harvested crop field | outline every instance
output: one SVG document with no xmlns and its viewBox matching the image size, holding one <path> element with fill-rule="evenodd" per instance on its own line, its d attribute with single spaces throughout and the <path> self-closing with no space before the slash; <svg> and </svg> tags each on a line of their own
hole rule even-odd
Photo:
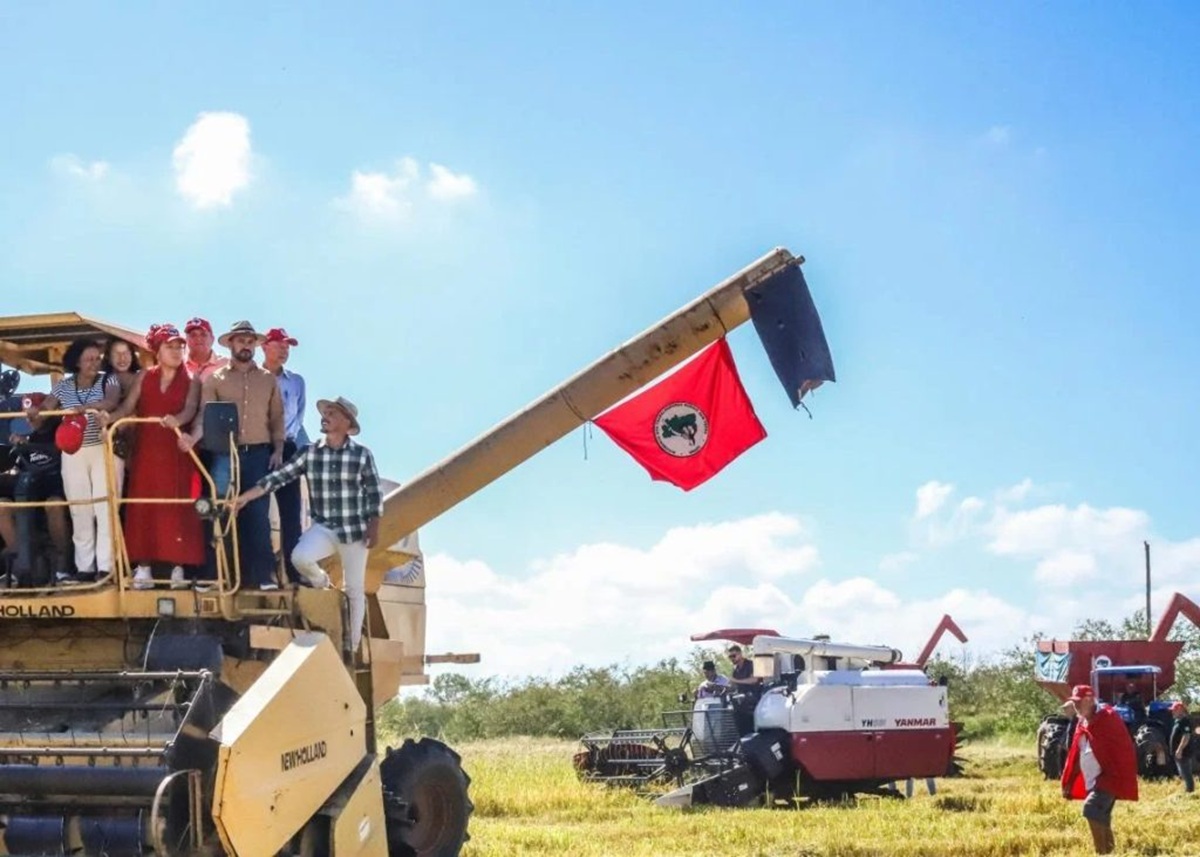
<svg viewBox="0 0 1200 857">
<path fill-rule="evenodd" d="M 1056 783 L 1046 782 L 1036 769 L 1031 746 L 992 744 L 963 748 L 967 764 L 965 777 L 939 780 L 937 795 L 929 796 L 919 781 L 913 800 L 861 797 L 856 804 L 809 806 L 796 810 L 698 808 L 686 811 L 662 809 L 626 791 L 579 783 L 570 764 L 573 743 L 540 739 L 510 739 L 457 746 L 473 780 L 472 793 L 476 809 L 465 857 L 558 854 L 602 857 L 792 855 L 796 857 L 952 857 L 999 857 L 1003 855 L 1091 855 L 1089 836 L 1077 804 L 1062 800 Z M 1113 818 L 1119 855 L 1200 855 L 1200 798 L 1183 794 L 1178 780 L 1143 784 L 1139 803 L 1119 803 Z"/>
</svg>

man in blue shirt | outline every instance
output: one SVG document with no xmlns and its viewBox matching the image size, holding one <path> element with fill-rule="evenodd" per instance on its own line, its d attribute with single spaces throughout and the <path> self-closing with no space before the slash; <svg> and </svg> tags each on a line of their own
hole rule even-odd
<svg viewBox="0 0 1200 857">
<path fill-rule="evenodd" d="M 305 381 L 301 375 L 285 368 L 292 347 L 298 345 L 298 340 L 290 336 L 284 328 L 271 328 L 265 335 L 263 345 L 264 367 L 276 377 L 283 403 L 285 434 L 283 461 L 289 461 L 310 443 L 303 422 L 306 405 Z M 302 527 L 301 512 L 301 481 L 295 480 L 277 490 L 275 494 L 279 517 L 281 550 L 288 579 L 293 583 L 299 583 L 301 578 L 290 558 L 300 537 Z"/>
</svg>

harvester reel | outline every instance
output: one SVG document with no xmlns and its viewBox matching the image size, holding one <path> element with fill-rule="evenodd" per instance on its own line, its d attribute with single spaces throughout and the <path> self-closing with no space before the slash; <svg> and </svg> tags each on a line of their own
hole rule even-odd
<svg viewBox="0 0 1200 857">
<path fill-rule="evenodd" d="M 467 825 L 474 807 L 468 796 L 470 779 L 461 766 L 461 758 L 445 744 L 432 738 L 421 738 L 418 742 L 408 738 L 399 749 L 388 748 L 380 767 L 383 786 L 389 857 L 456 857 L 469 837 Z"/>
<path fill-rule="evenodd" d="M 667 749 L 663 756 L 663 774 L 678 784 L 683 784 L 685 774 L 691 766 L 692 762 L 685 747 Z"/>
</svg>

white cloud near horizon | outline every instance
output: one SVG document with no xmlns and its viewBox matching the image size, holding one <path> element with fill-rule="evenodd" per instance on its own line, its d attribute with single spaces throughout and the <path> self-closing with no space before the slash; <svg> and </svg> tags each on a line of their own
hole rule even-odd
<svg viewBox="0 0 1200 857">
<path fill-rule="evenodd" d="M 477 181 L 466 173 L 455 173 L 443 164 L 431 163 L 425 168 L 414 157 L 406 156 L 397 161 L 391 171 L 374 171 L 354 170 L 351 175 L 350 188 L 347 194 L 334 200 L 335 207 L 367 220 L 400 221 L 412 219 L 417 206 L 427 199 L 438 205 L 450 205 L 476 196 L 480 190 Z"/>
<path fill-rule="evenodd" d="M 196 209 L 228 207 L 236 194 L 245 189 L 251 181 L 251 163 L 252 153 L 249 122 L 244 116 L 231 112 L 205 112 L 200 114 L 174 148 L 172 159 L 177 192 Z"/>
<path fill-rule="evenodd" d="M 72 153 L 65 153 L 54 156 L 50 161 L 51 169 L 58 174 L 89 182 L 97 182 L 103 179 L 110 173 L 110 163 L 101 160 L 87 161 Z"/>
<path fill-rule="evenodd" d="M 799 518 L 777 512 L 742 519 L 670 529 L 649 548 L 599 542 L 535 562 L 520 576 L 498 571 L 484 561 L 437 554 L 427 557 L 428 651 L 480 651 L 484 659 L 469 675 L 555 676 L 578 664 L 647 663 L 691 652 L 690 634 L 728 627 L 766 627 L 794 637 L 825 633 L 846 641 L 894 646 L 914 658 L 943 614 L 950 613 L 970 639 L 967 648 L 975 660 L 989 658 L 1039 631 L 1066 636 L 1077 623 L 1088 618 L 1118 619 L 1142 605 L 1137 591 L 1121 598 L 1129 553 L 1140 555 L 1141 536 L 1151 537 L 1149 516 L 1139 510 L 1051 504 L 1022 509 L 970 496 L 957 503 L 941 488 L 927 490 L 922 523 L 933 524 L 958 542 L 954 549 L 1009 564 L 1025 593 L 999 595 L 977 578 L 940 593 L 913 594 L 908 581 L 892 585 L 852 571 L 825 569 L 810 531 Z M 1200 576 L 1200 539 L 1175 542 L 1156 538 L 1156 604 L 1160 610 L 1174 585 Z M 901 569 L 923 557 L 917 550 L 885 554 L 878 565 Z M 942 653 L 957 657 L 964 648 L 947 638 Z M 947 542 L 938 542 L 925 549 L 938 552 Z"/>
</svg>

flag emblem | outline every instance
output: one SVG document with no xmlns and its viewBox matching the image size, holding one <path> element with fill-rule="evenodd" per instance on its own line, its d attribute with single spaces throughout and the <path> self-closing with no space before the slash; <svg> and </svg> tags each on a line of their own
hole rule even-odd
<svg viewBox="0 0 1200 857">
<path fill-rule="evenodd" d="M 653 479 L 667 481 L 687 491 L 705 482 L 747 449 L 767 436 L 742 386 L 727 342 L 722 338 L 698 354 L 696 358 L 666 378 L 640 392 L 597 417 L 594 423 L 648 471 Z"/>
<path fill-rule="evenodd" d="M 704 413 L 696 406 L 686 402 L 676 402 L 667 406 L 660 411 L 654 422 L 654 434 L 660 448 L 665 452 L 676 457 L 685 458 L 699 453 L 707 443 L 709 434 L 709 423 Z"/>
</svg>

